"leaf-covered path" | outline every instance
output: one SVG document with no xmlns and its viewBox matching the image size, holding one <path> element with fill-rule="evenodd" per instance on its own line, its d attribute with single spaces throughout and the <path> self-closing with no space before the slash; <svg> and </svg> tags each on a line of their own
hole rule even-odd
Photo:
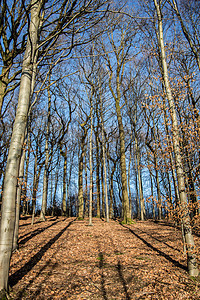
<svg viewBox="0 0 200 300">
<path fill-rule="evenodd" d="M 27 299 L 105 299 L 109 300 L 122 299 L 200 299 L 200 281 L 189 278 L 186 271 L 186 259 L 182 252 L 181 236 L 178 230 L 163 223 L 156 224 L 150 221 L 144 222 L 138 222 L 129 226 L 120 224 L 116 221 L 110 221 L 110 223 L 94 218 L 92 226 L 87 226 L 88 220 L 81 221 L 70 218 L 50 218 L 44 223 L 39 222 L 31 226 L 29 218 L 20 221 L 20 231 L 19 250 L 13 254 L 11 262 L 10 277 L 10 284 L 12 288 L 11 297 L 16 300 Z M 200 238 L 195 235 L 195 239 L 199 258 Z"/>
</svg>

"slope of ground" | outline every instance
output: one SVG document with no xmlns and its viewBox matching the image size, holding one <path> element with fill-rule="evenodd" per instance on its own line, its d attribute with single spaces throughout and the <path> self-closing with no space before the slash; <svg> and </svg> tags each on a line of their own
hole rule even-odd
<svg viewBox="0 0 200 300">
<path fill-rule="evenodd" d="M 10 275 L 11 297 L 16 300 L 27 299 L 105 299 L 109 300 L 128 299 L 191 299 L 200 299 L 200 283 L 199 279 L 190 278 L 186 271 L 186 258 L 182 252 L 181 236 L 180 231 L 163 223 L 156 224 L 150 221 L 140 222 L 130 225 L 122 225 L 115 221 L 106 222 L 95 218 L 93 220 L 93 226 L 88 226 L 88 220 L 81 221 L 70 218 L 50 218 L 45 222 L 37 222 L 33 226 L 29 225 L 32 219 L 28 218 L 20 221 L 19 242 L 19 250 L 13 254 L 11 261 Z M 200 238 L 195 236 L 196 249 L 199 258 Z"/>
</svg>

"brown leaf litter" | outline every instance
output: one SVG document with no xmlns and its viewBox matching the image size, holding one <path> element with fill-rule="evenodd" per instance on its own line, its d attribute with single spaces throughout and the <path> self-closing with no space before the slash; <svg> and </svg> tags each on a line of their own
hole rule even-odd
<svg viewBox="0 0 200 300">
<path fill-rule="evenodd" d="M 118 222 L 112 220 L 108 223 L 101 219 L 93 218 L 93 226 L 88 226 L 88 219 L 81 221 L 74 218 L 66 218 L 62 217 L 56 218 L 48 217 L 46 222 L 37 222 L 31 227 L 31 218 L 20 219 L 19 240 L 19 250 L 12 255 L 10 273 L 11 297 L 16 300 L 31 299 L 53 299 L 66 300 L 103 299 L 107 300 L 152 299 L 165 300 L 200 299 L 200 278 L 190 278 L 186 270 L 186 258 L 182 251 L 181 232 L 165 222 L 155 223 L 151 221 L 139 222 L 129 225 L 122 225 Z M 199 268 L 200 237 L 196 234 L 195 239 Z"/>
</svg>

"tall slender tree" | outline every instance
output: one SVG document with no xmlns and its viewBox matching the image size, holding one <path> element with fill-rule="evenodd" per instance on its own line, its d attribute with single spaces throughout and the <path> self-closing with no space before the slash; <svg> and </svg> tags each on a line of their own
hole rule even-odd
<svg viewBox="0 0 200 300">
<path fill-rule="evenodd" d="M 19 170 L 19 165 L 23 143 L 29 106 L 29 102 L 31 93 L 31 85 L 32 79 L 33 63 L 36 59 L 35 56 L 37 52 L 36 49 L 38 42 L 38 33 L 40 22 L 40 13 L 43 5 L 43 1 L 37 1 L 31 0 L 31 20 L 29 30 L 29 35 L 23 62 L 22 72 L 18 104 L 13 130 L 9 151 L 8 155 L 6 171 L 4 183 L 1 226 L 0 245 L 0 291 L 4 291 L 8 289 L 8 276 L 10 260 L 12 250 L 13 236 L 15 220 L 15 205 L 17 181 Z"/>
<path fill-rule="evenodd" d="M 160 1 L 154 0 L 154 3 L 156 11 L 158 24 L 158 36 L 159 40 L 158 40 L 160 51 L 161 57 L 161 61 L 163 73 L 163 79 L 165 87 L 166 95 L 168 101 L 169 107 L 172 123 L 172 137 L 175 160 L 177 176 L 179 192 L 180 196 L 180 203 L 182 211 L 182 216 L 184 232 L 186 243 L 187 253 L 188 269 L 190 276 L 198 276 L 199 273 L 196 258 L 195 251 L 194 247 L 195 247 L 190 223 L 190 219 L 188 207 L 187 202 L 187 198 L 185 186 L 184 174 L 179 140 L 180 140 L 178 125 L 177 116 L 175 108 L 175 105 L 170 85 L 170 82 L 168 72 L 168 68 L 166 58 L 163 33 L 162 16 L 161 10 Z"/>
</svg>

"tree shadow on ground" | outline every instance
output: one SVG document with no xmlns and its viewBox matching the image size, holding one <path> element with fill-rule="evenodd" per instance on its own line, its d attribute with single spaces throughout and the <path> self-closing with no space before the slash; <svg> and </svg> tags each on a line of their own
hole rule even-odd
<svg viewBox="0 0 200 300">
<path fill-rule="evenodd" d="M 103 296 L 103 297 L 105 300 L 109 300 L 109 299 L 106 292 L 105 285 L 105 276 L 103 272 L 104 262 L 104 258 L 103 253 L 101 250 L 101 246 L 99 242 L 97 242 L 98 244 L 99 251 L 100 251 L 98 256 L 99 262 L 99 267 L 101 271 L 101 288 Z M 129 295 L 127 287 L 127 283 L 123 275 L 123 272 L 120 260 L 118 258 L 117 261 L 117 265 L 115 265 L 115 266 L 116 271 L 117 269 L 118 277 L 123 287 L 124 292 L 125 296 L 123 299 L 125 300 L 129 300 L 131 299 Z M 112 238 L 110 236 L 109 238 L 110 240 L 112 245 L 113 245 L 115 255 L 117 256 L 119 253 L 119 252 L 114 243 Z M 113 265 L 110 266 L 113 267 Z"/>
<path fill-rule="evenodd" d="M 166 223 L 162 221 L 159 221 L 155 222 L 154 220 L 154 223 L 157 223 L 162 226 L 174 228 L 180 231 L 181 231 L 181 227 L 180 225 L 176 225 L 171 223 Z M 199 229 L 198 225 L 197 227 L 193 226 L 192 225 L 192 229 L 193 235 L 194 235 L 198 237 L 200 237 Z"/>
<path fill-rule="evenodd" d="M 49 242 L 42 247 L 24 266 L 9 277 L 9 285 L 12 287 L 16 284 L 38 263 L 46 252 L 62 235 L 67 229 L 74 221 L 75 220 L 72 220 L 55 236 L 49 240 Z"/>
<path fill-rule="evenodd" d="M 30 232 L 20 237 L 19 241 L 19 245 L 23 245 L 24 244 L 31 239 L 37 235 L 43 232 L 47 229 L 48 229 L 53 226 L 59 222 L 61 222 L 61 220 L 58 220 L 47 226 L 42 228 L 39 228 L 30 233 Z"/>
<path fill-rule="evenodd" d="M 154 239 L 159 242 L 162 243 L 168 247 L 179 252 L 181 252 L 181 250 L 177 248 L 173 247 L 164 241 L 160 239 L 159 240 L 156 236 L 155 238 L 152 234 L 147 233 L 147 232 L 142 230 L 138 228 L 137 229 L 137 230 L 143 233 L 148 235 L 150 238 Z"/>
<path fill-rule="evenodd" d="M 101 271 L 101 285 L 102 295 L 105 300 L 108 300 L 105 287 L 105 277 L 103 271 L 103 263 L 104 257 L 103 259 L 103 254 L 100 250 L 99 255 L 99 267 Z"/>
<path fill-rule="evenodd" d="M 126 297 L 126 298 L 124 299 L 129 300 L 131 299 L 128 293 L 127 286 L 125 285 L 127 285 L 123 275 L 122 268 L 120 261 L 118 259 L 117 269 L 121 283 L 122 283 L 123 287 Z"/>
<path fill-rule="evenodd" d="M 116 269 L 117 268 L 119 278 L 122 284 L 125 294 L 126 300 L 130 300 L 131 299 L 129 295 L 127 287 L 127 283 L 123 275 L 123 272 L 120 260 L 118 258 L 117 262 L 118 261 L 117 265 Z M 116 247 L 114 242 L 112 238 L 110 236 L 109 238 L 112 244 L 115 249 L 115 255 L 118 255 L 120 252 Z"/>
<path fill-rule="evenodd" d="M 28 226 L 32 226 L 31 224 L 32 218 L 32 216 L 27 216 L 29 217 L 20 217 L 20 220 L 26 220 L 30 219 L 30 222 L 29 223 L 21 224 L 19 225 L 20 229 L 22 227 Z M 38 219 L 39 220 L 35 221 L 33 225 L 39 224 L 45 222 Z M 49 221 L 53 221 L 59 219 L 56 217 L 49 217 L 51 218 L 47 220 Z"/>
<path fill-rule="evenodd" d="M 16 296 L 17 296 L 16 300 L 21 300 L 25 295 L 28 288 L 33 284 L 35 279 L 36 279 L 36 277 L 40 276 L 40 275 L 48 266 L 49 261 L 47 261 L 43 267 L 42 265 L 42 267 L 39 271 L 35 276 L 35 277 L 31 279 L 27 285 L 21 290 L 20 291 Z M 40 283 L 36 290 L 30 295 L 32 296 L 28 298 L 30 299 L 36 299 L 37 296 L 41 293 L 42 285 L 45 282 L 46 278 L 44 278 Z M 48 275 L 52 274 L 49 271 Z M 52 270 L 53 268 L 55 266 L 52 266 Z"/>
<path fill-rule="evenodd" d="M 162 256 L 170 262 L 174 264 L 175 266 L 180 268 L 184 270 L 185 271 L 187 271 L 187 267 L 177 261 L 171 257 L 167 254 L 157 248 L 151 244 L 143 238 L 136 233 L 130 228 L 129 228 L 122 224 L 119 224 L 123 227 L 127 229 L 134 235 L 139 239 L 146 245 L 150 248 L 155 251 L 161 256 Z"/>
</svg>

